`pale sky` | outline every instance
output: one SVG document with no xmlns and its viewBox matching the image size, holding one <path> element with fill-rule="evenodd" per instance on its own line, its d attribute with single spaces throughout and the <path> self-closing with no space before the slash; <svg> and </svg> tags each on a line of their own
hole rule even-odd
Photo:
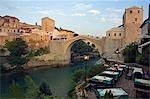
<svg viewBox="0 0 150 99">
<path fill-rule="evenodd" d="M 59 27 L 71 30 L 79 34 L 84 34 L 98 36 L 105 36 L 105 31 L 113 27 L 116 27 L 122 24 L 122 18 L 124 11 L 124 9 L 133 6 L 137 6 L 142 7 L 143 5 L 144 13 L 144 18 L 145 20 L 148 16 L 148 8 L 149 0 L 0 0 L 0 15 L 2 16 L 7 15 L 14 16 L 20 19 L 21 22 L 27 22 L 25 23 L 35 24 L 36 21 L 40 26 L 41 22 L 41 18 L 44 17 L 49 17 L 55 20 L 56 24 L 56 27 L 60 28 Z"/>
</svg>

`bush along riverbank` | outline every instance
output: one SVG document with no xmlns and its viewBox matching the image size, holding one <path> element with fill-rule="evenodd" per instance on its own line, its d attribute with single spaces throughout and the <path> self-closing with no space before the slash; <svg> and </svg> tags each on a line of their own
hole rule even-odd
<svg viewBox="0 0 150 99">
<path fill-rule="evenodd" d="M 69 91 L 68 92 L 68 97 L 73 98 L 75 99 L 76 97 L 76 90 L 75 90 L 77 85 L 78 85 L 82 84 L 83 86 L 87 84 L 85 83 L 89 80 L 87 79 L 90 78 L 100 73 L 101 72 L 102 72 L 107 68 L 102 64 L 97 64 L 99 65 L 94 65 L 89 67 L 87 66 L 79 68 L 73 71 L 72 76 L 72 86 L 71 86 Z M 85 82 L 84 83 L 84 84 L 81 83 Z"/>
</svg>

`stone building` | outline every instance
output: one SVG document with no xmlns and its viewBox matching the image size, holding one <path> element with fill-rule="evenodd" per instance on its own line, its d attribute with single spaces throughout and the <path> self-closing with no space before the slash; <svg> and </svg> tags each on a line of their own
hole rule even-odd
<svg viewBox="0 0 150 99">
<path fill-rule="evenodd" d="M 11 41 L 17 37 L 13 34 L 9 34 L 5 32 L 0 32 L 0 48 L 3 48 L 5 44 L 5 42 L 8 41 L 6 40 Z"/>
<path fill-rule="evenodd" d="M 126 45 L 128 45 L 133 42 L 138 42 L 140 41 L 141 33 L 140 25 L 142 24 L 143 20 L 143 8 L 138 7 L 134 6 L 126 9 L 125 10 L 123 17 L 123 21 L 122 25 L 121 25 L 117 27 L 115 27 L 107 31 L 106 32 L 106 37 L 103 38 L 104 44 L 105 45 L 104 50 L 105 57 L 112 58 L 116 57 L 116 54 L 115 52 L 118 48 L 118 50 L 121 49 L 125 48 Z"/>
<path fill-rule="evenodd" d="M 11 41 L 16 38 L 18 33 L 19 33 L 19 19 L 15 17 L 9 16 L 5 15 L 7 16 L 2 16 L 4 17 L 0 16 L 0 47 L 3 47 L 4 46 L 6 41 L 9 40 L 7 41 Z"/>
<path fill-rule="evenodd" d="M 124 27 L 122 26 L 118 26 L 120 27 L 115 27 L 107 31 L 106 32 L 106 37 L 104 38 L 103 39 L 104 42 L 103 42 L 105 46 L 104 49 L 105 56 L 110 58 L 114 55 L 116 50 L 122 48 L 122 47 L 124 44 L 124 36 L 125 38 Z"/>
<path fill-rule="evenodd" d="M 72 38 L 73 38 L 75 33 L 73 31 L 65 29 L 60 28 L 60 29 L 55 27 L 54 31 L 50 32 L 49 32 L 51 40 L 61 40 L 59 41 L 64 40 L 66 40 Z"/>
<path fill-rule="evenodd" d="M 55 27 L 55 20 L 51 19 L 47 17 L 43 17 L 45 18 L 42 18 L 42 29 L 45 30 L 46 33 L 54 31 Z"/>
<path fill-rule="evenodd" d="M 139 41 L 140 39 L 141 29 L 139 28 L 141 25 L 143 21 L 143 8 L 138 7 L 134 6 L 126 9 L 125 10 L 123 17 L 123 21 L 125 36 L 125 44 L 127 45 L 135 41 Z"/>
<path fill-rule="evenodd" d="M 14 34 L 19 32 L 19 19 L 15 17 L 9 16 L 5 15 L 7 16 L 2 16 L 4 17 L 0 16 L 0 32 L 14 33 Z"/>
<path fill-rule="evenodd" d="M 60 32 L 60 36 L 61 40 L 66 40 L 72 38 L 74 36 L 74 32 L 70 30 L 62 29 L 60 29 L 59 32 Z"/>
<path fill-rule="evenodd" d="M 36 29 L 32 29 L 31 32 L 32 33 L 23 33 L 21 36 L 28 44 L 30 48 L 35 49 L 47 47 L 49 46 L 49 40 L 50 42 L 49 34 L 48 34 L 43 30 Z"/>
<path fill-rule="evenodd" d="M 34 29 L 41 29 L 41 26 L 36 24 L 34 25 L 28 24 L 23 22 L 23 24 L 21 21 L 19 25 L 20 29 L 19 30 L 20 34 L 23 33 L 31 33 L 31 30 Z"/>
<path fill-rule="evenodd" d="M 21 37 L 22 38 L 28 43 L 29 47 L 30 47 L 34 49 L 35 49 L 43 47 L 48 47 L 50 38 L 49 39 L 49 34 L 46 33 L 45 30 L 40 30 L 42 29 L 40 25 L 35 24 L 35 25 L 28 24 L 23 22 L 20 22 L 18 18 L 10 16 L 0 16 L 0 47 L 3 47 L 5 44 L 6 40 L 11 41 L 17 37 Z"/>
<path fill-rule="evenodd" d="M 141 29 L 141 41 L 139 47 L 139 49 L 138 49 L 140 53 L 144 55 L 144 57 L 148 60 L 150 60 L 150 50 L 149 52 L 150 48 L 150 3 L 149 6 L 149 12 L 148 17 L 143 23 L 140 27 Z M 150 66 L 150 61 L 149 64 Z"/>
</svg>

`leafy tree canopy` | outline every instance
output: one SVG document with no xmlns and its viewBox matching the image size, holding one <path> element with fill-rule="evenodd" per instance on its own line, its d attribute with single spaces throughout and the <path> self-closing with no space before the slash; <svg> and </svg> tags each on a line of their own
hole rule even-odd
<svg viewBox="0 0 150 99">
<path fill-rule="evenodd" d="M 11 41 L 6 41 L 5 47 L 7 48 L 10 53 L 9 57 L 8 55 L 8 60 L 11 65 L 14 65 L 19 66 L 24 64 L 27 63 L 28 60 L 26 56 L 27 55 L 29 51 L 28 50 L 28 46 L 25 41 L 24 41 L 20 38 L 16 38 L 15 40 Z"/>
</svg>

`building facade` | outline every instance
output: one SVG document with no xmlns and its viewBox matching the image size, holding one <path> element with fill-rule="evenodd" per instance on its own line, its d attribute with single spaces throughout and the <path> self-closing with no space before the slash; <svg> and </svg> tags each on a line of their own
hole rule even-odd
<svg viewBox="0 0 150 99">
<path fill-rule="evenodd" d="M 125 34 L 124 31 L 124 27 L 120 26 L 122 27 L 115 27 L 107 31 L 106 32 L 106 36 L 107 37 L 103 38 L 104 42 L 104 45 L 107 45 L 105 46 L 104 47 L 104 50 L 105 56 L 111 58 L 114 54 L 115 56 L 115 51 L 118 49 L 122 48 L 122 47 L 124 43 L 124 38 Z"/>
<path fill-rule="evenodd" d="M 65 29 L 60 28 L 60 29 L 55 27 L 54 31 L 50 32 L 49 32 L 51 40 L 60 40 L 58 41 L 67 40 L 73 38 L 75 33 L 73 31 Z"/>
<path fill-rule="evenodd" d="M 140 27 L 143 21 L 143 8 L 138 7 L 134 6 L 126 9 L 125 10 L 122 21 L 123 21 L 122 25 L 121 25 L 117 27 L 115 27 L 107 31 L 106 32 L 106 36 L 107 37 L 103 38 L 105 46 L 104 49 L 105 56 L 109 58 L 112 58 L 112 56 L 116 56 L 115 50 L 116 51 L 117 49 L 121 49 L 125 48 L 126 45 L 128 45 L 133 42 L 138 42 L 140 41 L 141 33 L 141 29 Z"/>
<path fill-rule="evenodd" d="M 148 17 L 143 23 L 140 27 L 141 29 L 141 42 L 139 46 L 139 52 L 144 55 L 144 57 L 148 60 L 150 60 L 150 50 L 149 52 L 150 48 L 150 3 L 149 6 L 149 12 Z M 150 63 L 148 63 L 149 64 L 150 66 Z"/>
<path fill-rule="evenodd" d="M 19 32 L 19 19 L 15 17 L 9 16 L 5 15 L 7 16 L 2 16 L 4 17 L 0 16 L 0 32 L 14 33 L 14 34 Z"/>
</svg>

